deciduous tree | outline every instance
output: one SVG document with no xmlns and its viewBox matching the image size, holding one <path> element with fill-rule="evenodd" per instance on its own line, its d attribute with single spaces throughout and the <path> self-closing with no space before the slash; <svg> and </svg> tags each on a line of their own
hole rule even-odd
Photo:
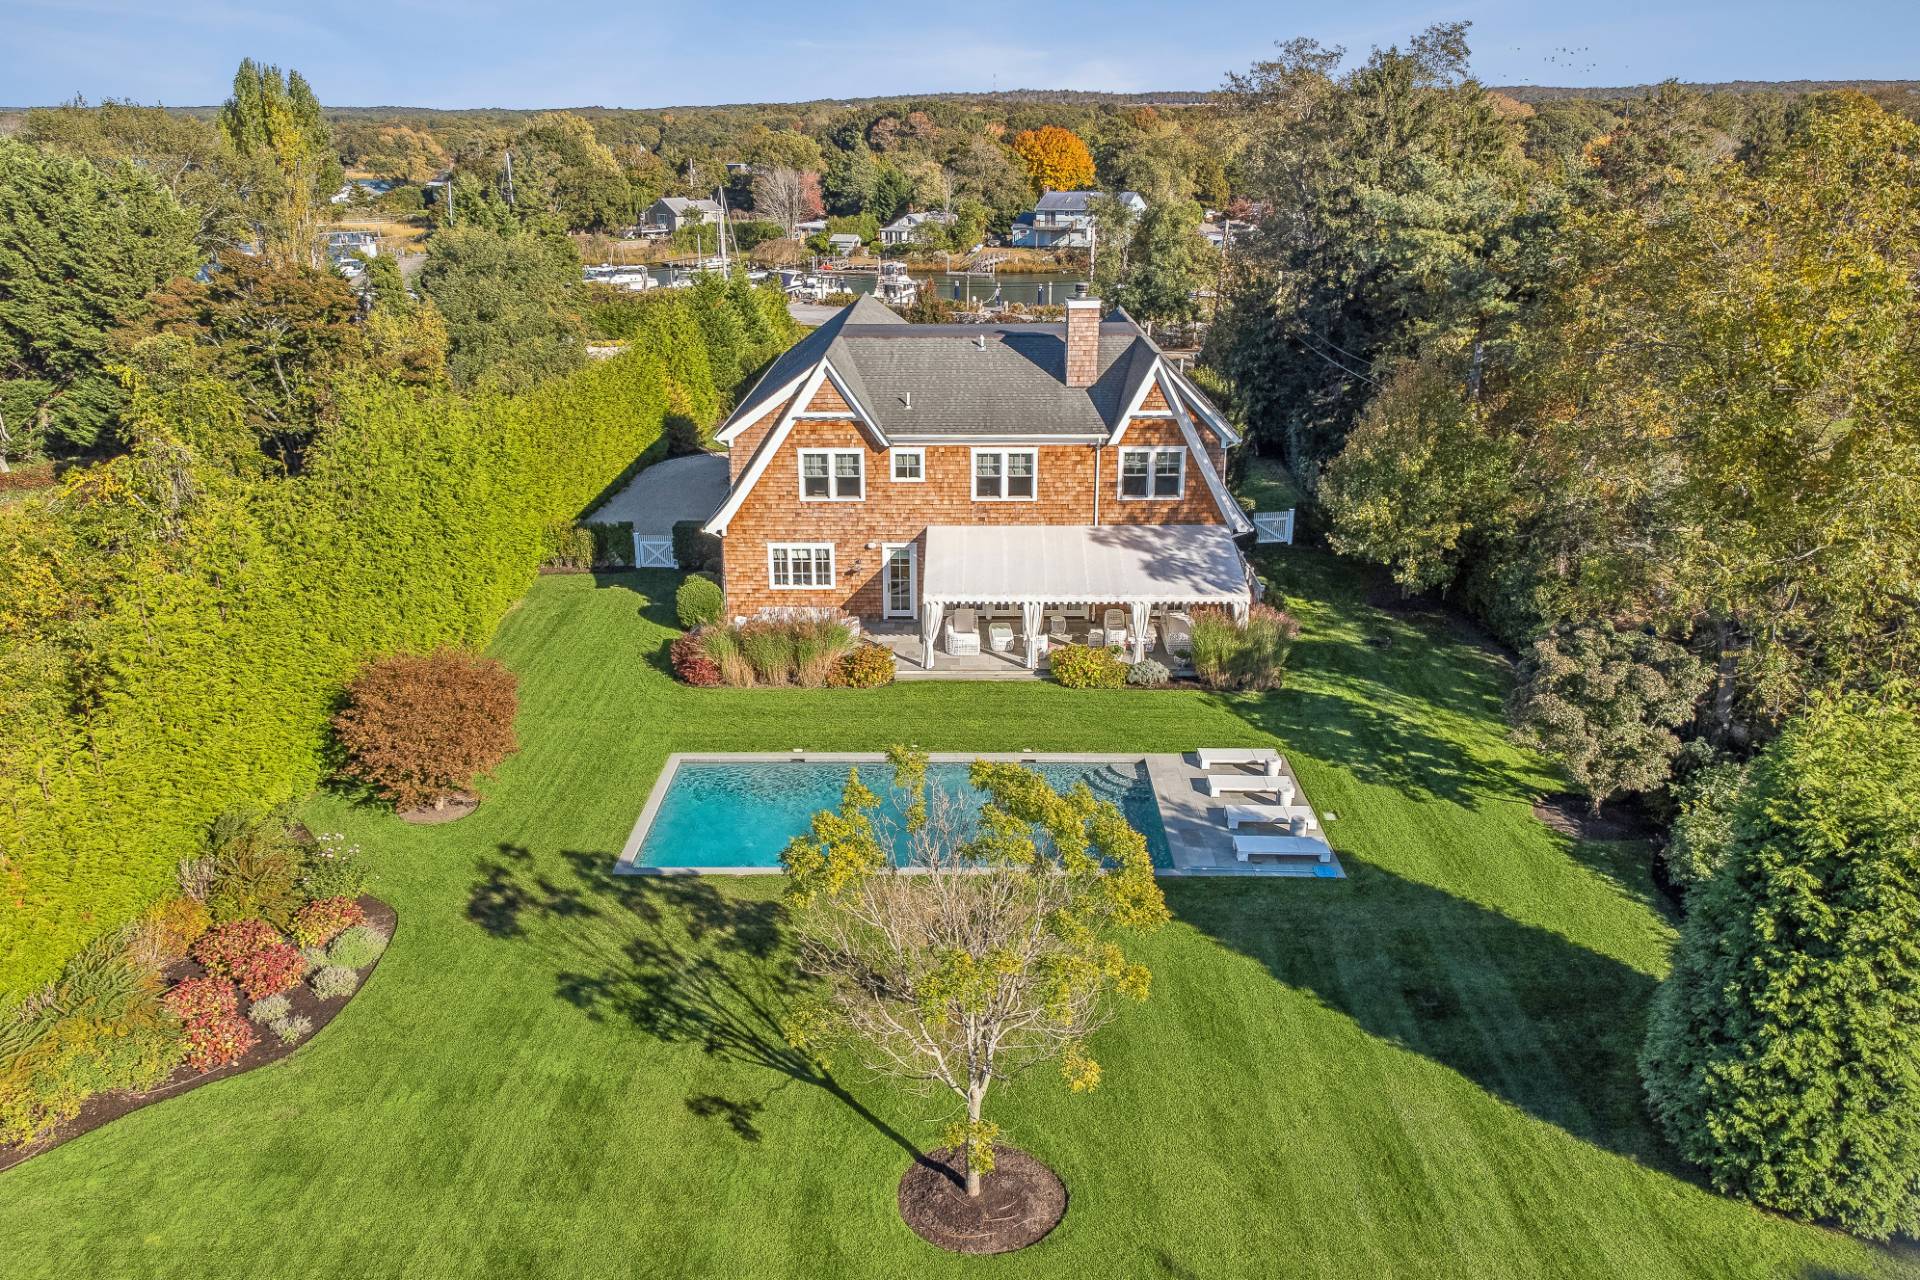
<svg viewBox="0 0 1920 1280">
<path fill-rule="evenodd" d="M 517 708 L 517 682 L 512 673 L 494 659 L 470 656 L 453 650 L 441 650 L 425 655 L 394 655 L 368 664 L 347 686 L 345 705 L 332 722 L 346 756 L 343 771 L 375 788 L 401 810 L 431 804 L 436 810 L 480 775 L 490 772 L 518 748 L 512 724 Z"/>
<path fill-rule="evenodd" d="M 819 982 L 818 996 L 796 1008 L 788 1028 L 798 1047 L 817 1054 L 845 1046 L 876 1071 L 954 1095 L 966 1118 L 949 1129 L 949 1142 L 964 1151 L 968 1195 L 978 1195 L 992 1164 L 997 1127 L 984 1118 L 989 1088 L 1040 1063 L 1055 1063 L 1075 1093 L 1092 1089 L 1102 1077 L 1086 1038 L 1113 1015 L 1113 995 L 1145 999 L 1150 975 L 1124 948 L 1124 939 L 1154 929 L 1168 917 L 1144 840 L 1112 803 L 1097 801 L 1084 785 L 1060 795 L 1040 775 L 1017 764 L 974 762 L 970 781 L 987 796 L 975 818 L 946 796 L 928 796 L 925 755 L 897 747 L 890 751 L 899 820 L 879 818 L 880 798 L 852 773 L 839 810 L 816 815 L 809 835 L 795 838 L 782 856 L 789 875 L 786 895 L 805 973 Z"/>
<path fill-rule="evenodd" d="M 1015 134 L 1011 148 L 1024 164 L 1030 182 L 1036 191 L 1090 189 L 1095 183 L 1095 168 L 1092 156 L 1084 140 L 1070 130 L 1052 124 Z"/>
</svg>

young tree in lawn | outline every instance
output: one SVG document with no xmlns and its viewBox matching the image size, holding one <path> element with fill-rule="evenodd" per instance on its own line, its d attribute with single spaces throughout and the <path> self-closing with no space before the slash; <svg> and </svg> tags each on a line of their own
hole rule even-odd
<svg viewBox="0 0 1920 1280">
<path fill-rule="evenodd" d="M 1705 665 L 1679 646 L 1644 632 L 1621 632 L 1606 624 L 1592 624 L 1543 635 L 1522 661 L 1509 710 L 1517 740 L 1555 756 L 1586 791 L 1595 812 L 1615 791 L 1649 791 L 1665 782 L 1680 745 L 1671 729 L 1690 718 L 1711 677 Z"/>
<path fill-rule="evenodd" d="M 497 661 L 444 649 L 425 655 L 395 655 L 369 663 L 347 687 L 345 707 L 333 718 L 334 729 L 347 755 L 343 772 L 373 786 L 401 810 L 430 805 L 437 810 L 480 775 L 488 773 L 518 748 L 512 724 L 517 707 L 516 677 Z"/>
<path fill-rule="evenodd" d="M 1920 1232 L 1920 890 L 1920 725 L 1909 688 L 1817 699 L 1755 761 L 1737 807 L 1727 864 L 1695 891 L 1670 974 L 1656 994 L 1640 1066 L 1652 1111 L 1682 1155 L 1706 1169 L 1716 1187 L 1787 1213 L 1827 1221 L 1870 1239 Z"/>
<path fill-rule="evenodd" d="M 1145 999 L 1150 974 L 1127 954 L 1122 939 L 1156 929 L 1168 916 L 1144 839 L 1113 804 L 1096 800 L 1083 784 L 1063 796 L 1036 773 L 1016 764 L 975 761 L 970 777 L 987 799 L 973 816 L 943 795 L 928 800 L 925 754 L 897 747 L 889 752 L 902 822 L 875 822 L 880 798 L 852 774 L 839 810 L 816 814 L 810 835 L 795 838 L 782 856 L 789 875 L 786 896 L 803 971 L 819 981 L 817 995 L 795 1007 L 787 1029 L 796 1047 L 817 1054 L 844 1045 L 880 1074 L 955 1094 L 965 1111 L 946 1136 L 964 1154 L 967 1195 L 976 1197 L 993 1165 L 998 1128 L 983 1117 L 989 1087 L 1042 1062 L 1055 1062 L 1075 1093 L 1095 1088 L 1102 1071 L 1087 1049 L 1088 1034 L 1112 1018 L 1114 994 Z"/>
</svg>

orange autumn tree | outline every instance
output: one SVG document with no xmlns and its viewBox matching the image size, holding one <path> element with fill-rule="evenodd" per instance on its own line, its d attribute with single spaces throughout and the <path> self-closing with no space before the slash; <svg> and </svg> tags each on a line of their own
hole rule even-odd
<svg viewBox="0 0 1920 1280">
<path fill-rule="evenodd" d="M 1094 162 L 1085 142 L 1076 133 L 1058 126 L 1049 125 L 1018 133 L 1012 143 L 1012 149 L 1022 160 L 1030 178 L 1039 190 L 1075 190 L 1090 189 L 1096 180 Z"/>
</svg>

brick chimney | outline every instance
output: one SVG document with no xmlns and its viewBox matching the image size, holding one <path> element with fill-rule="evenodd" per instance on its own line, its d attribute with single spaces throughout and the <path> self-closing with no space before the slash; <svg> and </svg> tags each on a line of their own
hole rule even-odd
<svg viewBox="0 0 1920 1280">
<path fill-rule="evenodd" d="M 1100 301 L 1096 299 L 1071 299 L 1066 302 L 1065 381 L 1069 387 L 1090 387 L 1099 374 Z"/>
</svg>

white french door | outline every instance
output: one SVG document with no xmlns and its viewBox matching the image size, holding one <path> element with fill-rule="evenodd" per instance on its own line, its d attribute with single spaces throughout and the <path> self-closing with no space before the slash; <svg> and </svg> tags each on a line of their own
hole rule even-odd
<svg viewBox="0 0 1920 1280">
<path fill-rule="evenodd" d="M 901 544 L 884 544 L 883 549 L 885 557 L 883 576 L 884 616 L 888 618 L 911 618 L 917 616 L 917 549 L 913 543 Z"/>
</svg>

